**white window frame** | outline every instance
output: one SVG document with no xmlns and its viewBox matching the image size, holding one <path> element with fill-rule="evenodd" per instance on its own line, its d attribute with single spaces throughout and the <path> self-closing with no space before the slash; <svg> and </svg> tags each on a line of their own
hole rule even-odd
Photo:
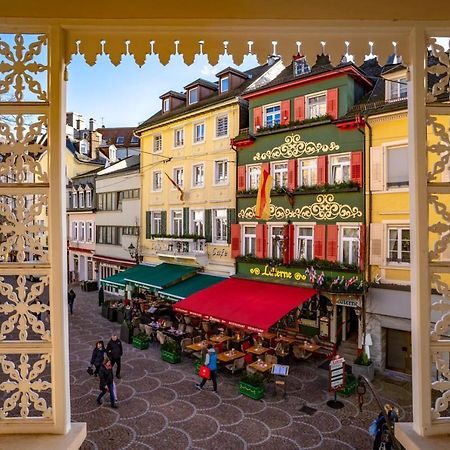
<svg viewBox="0 0 450 450">
<path fill-rule="evenodd" d="M 228 157 L 223 159 L 219 159 L 214 161 L 214 186 L 224 186 L 229 184 L 229 161 Z M 225 163 L 226 171 L 226 175 L 225 180 L 221 181 L 218 176 L 219 174 L 219 164 L 223 164 L 221 163 Z"/>
<path fill-rule="evenodd" d="M 391 223 L 385 224 L 386 228 L 385 229 L 385 249 L 386 253 L 385 257 L 386 265 L 390 267 L 393 266 L 410 266 L 411 262 L 411 236 L 410 223 L 406 222 L 402 223 L 397 222 L 395 223 Z M 389 247 L 390 243 L 389 234 L 390 230 L 399 230 L 400 232 L 397 240 L 397 244 L 402 241 L 402 235 L 403 231 L 408 230 L 410 233 L 410 261 L 404 261 L 401 259 L 401 246 L 398 246 L 397 251 L 398 256 L 400 253 L 400 257 L 398 261 L 390 261 L 390 251 Z"/>
<path fill-rule="evenodd" d="M 220 78 L 220 91 L 221 93 L 228 92 L 230 89 L 230 77 L 227 75 Z M 226 79 L 227 83 L 227 89 L 223 89 L 223 83 Z"/>
<path fill-rule="evenodd" d="M 181 209 L 174 209 L 170 211 L 170 218 L 171 234 L 176 235 L 182 236 L 183 234 L 183 225 L 184 227 L 183 218 L 183 210 Z M 180 234 L 177 234 L 175 228 L 175 213 L 179 213 L 181 215 L 179 219 L 180 225 Z"/>
<path fill-rule="evenodd" d="M 162 214 L 161 210 L 153 210 L 155 211 L 151 211 L 150 216 L 151 223 L 150 224 L 150 230 L 151 234 L 161 234 L 162 226 Z M 159 214 L 159 217 L 155 217 L 156 214 Z M 160 223 L 159 224 L 159 225 L 156 224 Z"/>
<path fill-rule="evenodd" d="M 78 200 L 79 208 L 85 208 L 85 194 L 84 189 L 80 188 L 78 191 Z"/>
<path fill-rule="evenodd" d="M 72 191 L 72 209 L 78 209 L 78 191 L 74 189 Z"/>
<path fill-rule="evenodd" d="M 84 221 L 79 221 L 78 226 L 78 242 L 80 242 L 84 243 L 86 238 L 86 225 Z"/>
<path fill-rule="evenodd" d="M 167 98 L 163 99 L 163 112 L 167 112 L 170 111 L 170 98 Z"/>
<path fill-rule="evenodd" d="M 321 116 L 327 113 L 327 91 L 319 91 L 321 92 L 316 92 L 309 94 L 305 96 L 305 118 L 309 119 Z M 311 111 L 311 107 L 309 103 L 311 99 L 321 96 L 325 96 L 325 100 L 324 104 L 325 106 L 325 110 L 322 114 L 318 114 L 312 115 Z"/>
<path fill-rule="evenodd" d="M 205 137 L 206 131 L 205 122 L 198 122 L 200 123 L 195 123 L 193 126 L 193 144 L 197 144 L 202 143 L 205 141 Z M 199 136 L 197 134 L 197 128 L 202 126 L 203 128 L 203 134 L 200 139 Z"/>
<path fill-rule="evenodd" d="M 78 221 L 72 221 L 71 233 L 72 235 L 72 241 L 77 242 L 78 240 Z"/>
<path fill-rule="evenodd" d="M 184 147 L 184 127 L 174 128 L 174 136 L 173 147 L 176 148 L 180 148 Z M 180 138 L 181 135 L 181 140 Z M 179 135 L 180 133 L 180 137 Z"/>
<path fill-rule="evenodd" d="M 121 145 L 123 145 L 125 142 L 125 137 L 123 136 L 117 136 L 116 140 L 116 144 Z"/>
<path fill-rule="evenodd" d="M 401 141 L 386 143 L 382 145 L 383 151 L 383 166 L 384 170 L 383 179 L 384 190 L 389 192 L 402 191 L 409 191 L 409 183 L 402 186 L 388 186 L 388 182 L 389 170 L 388 163 L 389 159 L 388 156 L 388 152 L 397 148 L 402 147 L 408 147 L 408 141 Z M 409 181 L 409 164 L 405 164 L 408 168 L 408 183 Z"/>
<path fill-rule="evenodd" d="M 314 258 L 314 231 L 315 223 L 308 223 L 303 223 L 295 225 L 295 230 L 294 234 L 295 238 L 294 257 L 296 260 L 301 259 L 299 248 L 299 242 L 302 238 L 307 241 L 311 241 L 311 260 L 315 259 Z M 312 236 L 300 236 L 300 229 L 308 229 L 312 229 Z M 307 260 L 309 258 L 304 258 Z"/>
<path fill-rule="evenodd" d="M 317 167 L 317 158 L 305 158 L 303 159 L 299 159 L 298 162 L 298 174 L 299 186 L 312 186 L 317 184 L 317 174 L 318 176 Z M 302 170 L 304 161 L 305 162 L 311 162 L 309 161 L 314 161 L 315 165 L 314 169 L 308 168 L 308 172 L 313 172 L 311 171 L 315 170 L 315 183 L 308 184 L 304 183 L 303 175 Z"/>
<path fill-rule="evenodd" d="M 241 254 L 244 256 L 250 254 L 251 254 L 256 257 L 256 229 L 257 223 L 255 222 L 246 223 L 242 223 L 242 227 L 241 236 L 242 237 L 241 242 Z M 246 245 L 246 239 L 254 236 L 254 252 L 252 253 L 246 253 L 245 249 Z M 255 227 L 255 234 L 250 235 L 245 232 L 246 227 Z"/>
<path fill-rule="evenodd" d="M 190 105 L 195 104 L 199 102 L 199 90 L 198 86 L 190 89 L 189 88 L 188 97 L 188 104 Z M 193 100 L 192 102 L 191 96 L 195 91 L 197 97 L 194 102 Z"/>
<path fill-rule="evenodd" d="M 88 188 L 86 188 L 85 191 L 85 205 L 87 208 L 91 208 L 92 206 L 92 189 Z"/>
<path fill-rule="evenodd" d="M 285 161 L 281 161 L 272 162 L 271 165 L 271 174 L 273 178 L 273 188 L 280 187 L 286 187 L 287 189 L 288 183 L 288 162 L 286 159 Z M 277 185 L 276 180 L 276 174 L 279 173 L 285 173 L 286 175 L 286 182 L 284 185 L 282 184 Z M 286 169 L 281 170 L 276 168 L 277 165 L 281 165 L 281 164 L 285 165 Z"/>
<path fill-rule="evenodd" d="M 329 155 L 328 163 L 329 167 L 328 172 L 328 176 L 329 184 L 335 184 L 340 183 L 347 182 L 352 180 L 351 173 L 351 154 L 349 153 L 337 153 L 339 154 Z M 348 166 L 348 180 L 337 181 L 333 181 L 333 167 L 335 166 L 339 166 L 341 167 Z M 348 164 L 338 163 L 340 164 L 332 164 L 332 161 L 335 156 L 336 158 L 343 157 L 348 157 Z"/>
<path fill-rule="evenodd" d="M 307 59 L 303 57 L 298 59 L 294 61 L 294 76 L 299 76 L 310 72 L 311 70 L 306 60 Z M 303 68 L 301 69 L 303 70 L 298 70 L 299 67 Z"/>
<path fill-rule="evenodd" d="M 173 181 L 181 188 L 185 187 L 184 186 L 184 167 L 174 167 L 172 173 Z M 181 171 L 181 182 L 179 182 L 177 172 Z M 171 190 L 175 190 L 177 189 L 171 182 Z"/>
<path fill-rule="evenodd" d="M 356 261 L 345 262 L 349 264 L 359 265 L 360 251 L 360 223 L 339 223 L 338 226 L 338 260 L 343 263 L 343 253 L 344 241 L 353 242 L 351 241 L 357 240 L 358 245 L 357 246 L 357 250 Z M 357 238 L 351 238 L 345 237 L 345 239 L 343 235 L 344 233 L 344 229 L 349 229 L 347 228 L 356 229 L 357 233 Z"/>
<path fill-rule="evenodd" d="M 394 102 L 399 101 L 406 100 L 408 96 L 407 87 L 407 78 L 406 73 L 403 72 L 397 76 L 393 77 L 389 76 L 389 78 L 385 79 L 385 98 L 386 102 Z M 393 86 L 395 89 L 395 94 L 394 96 L 392 90 Z"/>
<path fill-rule="evenodd" d="M 153 153 L 158 153 L 162 152 L 163 148 L 162 147 L 162 134 L 157 134 L 153 135 Z"/>
<path fill-rule="evenodd" d="M 281 108 L 281 104 L 282 103 L 278 102 L 277 103 L 267 104 L 269 105 L 264 105 L 263 110 L 263 126 L 266 127 L 272 127 L 276 125 L 280 125 L 281 123 L 282 118 L 281 113 L 282 115 Z M 271 113 L 271 117 L 272 115 L 274 116 L 279 115 L 279 119 L 278 123 L 275 123 L 275 122 L 270 125 L 269 125 L 267 120 L 268 114 L 268 110 L 272 108 L 276 108 L 278 107 L 279 108 L 278 113 Z"/>
<path fill-rule="evenodd" d="M 194 164 L 192 167 L 192 180 L 191 187 L 194 188 L 204 188 L 205 184 L 205 167 L 204 163 L 200 163 L 198 164 Z M 201 183 L 196 184 L 196 168 L 201 168 L 202 174 L 202 179 Z"/>
<path fill-rule="evenodd" d="M 206 235 L 205 234 L 205 210 L 203 209 L 191 209 L 190 212 L 190 222 L 189 227 L 191 235 L 192 234 L 199 234 L 202 236 Z M 199 213 L 200 211 L 203 215 L 203 218 L 201 222 L 203 226 L 203 233 L 198 233 L 198 232 L 195 228 L 195 223 L 201 221 L 195 220 L 194 221 L 194 217 L 195 213 Z"/>
<path fill-rule="evenodd" d="M 274 238 L 273 231 L 274 228 L 282 228 L 281 235 L 284 236 L 284 227 L 287 223 L 275 222 L 271 222 L 268 227 L 267 244 L 267 253 L 269 256 L 269 258 L 276 259 L 283 259 L 283 252 L 282 247 L 279 248 L 280 252 L 280 255 L 274 255 L 273 252 L 273 242 L 272 242 Z"/>
<path fill-rule="evenodd" d="M 249 189 L 258 189 L 260 179 L 262 170 L 261 169 L 261 165 L 259 164 L 254 164 L 252 165 L 247 165 L 246 168 L 246 188 Z M 259 169 L 259 173 L 256 178 L 257 178 L 256 186 L 251 187 L 252 178 L 252 172 L 251 174 L 252 169 Z M 253 175 L 254 178 L 256 176 L 254 175 Z"/>
<path fill-rule="evenodd" d="M 216 115 L 215 124 L 215 138 L 218 139 L 225 138 L 229 136 L 229 115 L 227 114 L 222 114 L 217 116 Z M 219 122 L 221 119 L 225 119 L 226 117 L 226 133 L 220 134 L 219 133 Z"/>
<path fill-rule="evenodd" d="M 87 221 L 86 224 L 86 232 L 85 230 L 86 236 L 86 242 L 91 243 L 95 242 L 94 237 L 94 229 L 95 229 L 94 225 L 92 221 Z"/>
<path fill-rule="evenodd" d="M 161 170 L 157 170 L 152 172 L 152 192 L 161 192 L 162 190 L 162 172 Z M 160 184 L 159 188 L 157 187 L 155 187 L 156 176 L 159 172 L 160 180 Z"/>
<path fill-rule="evenodd" d="M 228 226 L 227 208 L 217 208 L 212 210 L 212 240 L 214 244 L 227 244 Z M 216 227 L 217 213 L 219 211 L 225 211 L 225 217 L 223 218 L 218 218 L 221 222 L 220 226 L 222 229 L 221 231 L 222 237 L 221 239 L 217 238 L 217 225 Z M 224 231 L 225 236 L 224 237 L 222 233 L 224 225 L 222 222 L 223 221 L 225 222 L 225 233 Z"/>
</svg>

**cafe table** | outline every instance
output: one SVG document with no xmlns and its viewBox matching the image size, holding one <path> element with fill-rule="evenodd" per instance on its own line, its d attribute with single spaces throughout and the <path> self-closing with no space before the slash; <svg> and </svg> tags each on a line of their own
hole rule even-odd
<svg viewBox="0 0 450 450">
<path fill-rule="evenodd" d="M 276 333 L 267 332 L 263 332 L 259 335 L 265 340 L 269 340 L 269 341 L 277 337 Z"/>
<path fill-rule="evenodd" d="M 210 341 L 206 340 L 204 340 L 199 342 L 186 345 L 186 348 L 195 351 L 193 352 L 198 352 L 202 350 L 207 348 L 208 344 L 210 344 Z"/>
<path fill-rule="evenodd" d="M 316 351 L 321 348 L 321 346 L 313 343 L 306 342 L 304 343 L 298 344 L 298 346 L 299 348 L 312 353 Z"/>
<path fill-rule="evenodd" d="M 224 363 L 228 363 L 236 359 L 238 359 L 245 356 L 245 353 L 232 349 L 233 350 L 226 351 L 218 354 L 217 357 L 219 361 Z"/>
<path fill-rule="evenodd" d="M 232 339 L 231 337 L 224 335 L 220 335 L 214 335 L 209 337 L 209 340 L 214 343 L 216 344 L 220 344 L 228 341 Z"/>
<path fill-rule="evenodd" d="M 273 364 L 260 360 L 258 360 L 248 365 L 248 367 L 261 373 L 266 373 L 270 371 L 273 365 Z"/>
<path fill-rule="evenodd" d="M 257 355 L 261 355 L 265 353 L 271 349 L 260 345 L 255 345 L 251 347 L 250 347 L 245 350 L 247 353 L 251 353 Z"/>
<path fill-rule="evenodd" d="M 292 338 L 285 336 L 280 336 L 275 339 L 276 342 L 286 343 L 290 345 L 296 341 L 294 338 Z"/>
</svg>

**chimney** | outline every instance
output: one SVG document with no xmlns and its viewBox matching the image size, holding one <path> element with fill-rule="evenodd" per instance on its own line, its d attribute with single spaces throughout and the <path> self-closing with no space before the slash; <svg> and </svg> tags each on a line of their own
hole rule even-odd
<svg viewBox="0 0 450 450">
<path fill-rule="evenodd" d="M 280 58 L 280 57 L 281 56 L 272 54 L 268 56 L 267 63 L 270 67 L 272 65 L 281 59 Z"/>
<path fill-rule="evenodd" d="M 93 118 L 90 118 L 89 121 L 89 129 L 90 131 L 94 131 L 95 121 Z"/>
</svg>

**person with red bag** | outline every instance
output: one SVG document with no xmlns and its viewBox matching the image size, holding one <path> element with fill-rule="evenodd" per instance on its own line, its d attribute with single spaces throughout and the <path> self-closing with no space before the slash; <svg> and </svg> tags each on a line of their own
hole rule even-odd
<svg viewBox="0 0 450 450">
<path fill-rule="evenodd" d="M 202 390 L 204 386 L 209 378 L 213 381 L 213 389 L 217 394 L 217 355 L 213 345 L 209 344 L 208 349 L 206 356 L 204 365 L 200 367 L 199 375 L 203 377 L 202 383 L 196 384 L 197 389 Z M 205 368 L 209 369 L 209 377 L 208 374 L 208 370 L 205 370 Z"/>
</svg>

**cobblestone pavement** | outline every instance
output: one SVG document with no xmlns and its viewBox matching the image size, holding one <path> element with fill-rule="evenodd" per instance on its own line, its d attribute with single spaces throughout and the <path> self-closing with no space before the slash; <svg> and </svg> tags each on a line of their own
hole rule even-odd
<svg viewBox="0 0 450 450">
<path fill-rule="evenodd" d="M 119 332 L 119 325 L 103 318 L 97 305 L 97 292 L 85 293 L 78 290 L 73 314 L 70 318 L 70 375 L 72 410 L 72 421 L 87 422 L 88 436 L 81 449 L 100 449 L 104 450 L 127 449 L 140 450 L 225 449 L 284 450 L 309 448 L 335 450 L 354 449 L 363 450 L 372 449 L 372 441 L 367 431 L 369 424 L 379 412 L 371 395 L 367 393 L 363 413 L 358 412 L 356 395 L 342 399 L 345 406 L 339 410 L 330 409 L 326 404 L 330 396 L 327 390 L 328 371 L 318 368 L 320 360 L 292 363 L 288 383 L 288 397 L 269 395 L 258 402 L 238 394 L 238 375 L 219 374 L 219 394 L 214 394 L 209 381 L 203 392 L 194 387 L 199 378 L 194 374 L 193 361 L 186 357 L 180 364 L 171 365 L 160 360 L 158 344 L 152 344 L 149 350 L 140 351 L 125 343 L 121 380 L 117 380 L 118 410 L 111 409 L 106 398 L 102 406 L 97 406 L 98 381 L 86 372 L 93 347 L 98 339 L 108 340 L 112 331 Z M 401 421 L 411 420 L 411 397 L 410 384 L 399 379 L 391 380 L 377 378 L 374 383 L 382 401 L 398 405 Z M 300 410 L 304 405 L 311 408 L 310 415 Z"/>
</svg>

